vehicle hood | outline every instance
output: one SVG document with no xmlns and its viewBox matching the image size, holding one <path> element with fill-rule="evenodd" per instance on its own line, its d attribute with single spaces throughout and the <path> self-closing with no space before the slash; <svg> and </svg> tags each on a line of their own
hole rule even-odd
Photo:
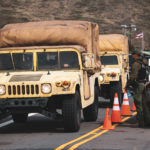
<svg viewBox="0 0 150 150">
<path fill-rule="evenodd" d="M 55 81 L 53 82 L 60 80 L 60 81 L 63 80 L 77 80 L 79 77 L 79 73 L 80 75 L 79 71 L 50 71 L 48 74 L 48 71 L 44 71 L 46 72 L 21 72 L 9 73 L 9 75 L 6 73 L 1 73 L 0 76 L 0 81 L 1 79 L 0 83 L 3 84 L 1 83 L 16 82 L 38 82 L 45 83 Z"/>
<path fill-rule="evenodd" d="M 121 71 L 122 70 L 118 67 L 113 67 L 115 68 L 111 67 L 105 67 L 107 68 L 102 68 L 101 71 L 102 74 L 115 72 L 116 73 L 120 73 Z"/>
</svg>

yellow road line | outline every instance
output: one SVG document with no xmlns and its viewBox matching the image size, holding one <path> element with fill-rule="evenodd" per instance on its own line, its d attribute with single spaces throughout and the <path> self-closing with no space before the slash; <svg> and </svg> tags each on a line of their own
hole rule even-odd
<svg viewBox="0 0 150 150">
<path fill-rule="evenodd" d="M 101 130 L 100 129 L 104 126 L 101 126 L 87 133 L 82 136 L 80 136 L 80 137 L 73 140 L 69 142 L 62 145 L 61 145 L 54 150 L 61 150 L 67 146 L 71 144 L 84 138 L 92 134 L 95 134 L 93 136 L 78 143 L 69 148 L 69 150 L 72 150 L 89 141 L 105 133 L 106 132 L 110 131 L 108 130 L 103 130 L 103 131 L 99 133 L 94 133 Z M 123 122 L 130 118 L 136 114 L 136 112 L 134 112 L 131 117 L 127 117 L 121 120 L 123 121 Z M 113 126 L 115 127 L 119 125 L 120 124 L 114 124 Z"/>
<path fill-rule="evenodd" d="M 80 142 L 76 144 L 75 144 L 69 148 L 69 150 L 73 150 L 80 146 L 81 145 L 90 141 L 105 133 L 111 130 L 104 130 L 102 131 L 99 133 L 98 133 L 95 135 L 91 137 Z M 124 122 L 135 115 L 136 115 L 136 112 L 132 114 L 133 115 L 129 117 L 125 117 L 123 120 L 122 118 L 122 122 Z M 120 124 L 114 124 L 113 127 L 115 127 L 119 125 Z"/>
<path fill-rule="evenodd" d="M 73 150 L 83 144 L 94 139 L 95 138 L 105 133 L 106 132 L 110 131 L 108 130 L 104 130 L 99 133 L 91 137 L 80 142 L 76 144 L 69 148 L 69 150 Z"/>
<path fill-rule="evenodd" d="M 93 134 L 101 129 L 103 126 L 101 126 L 87 133 L 82 136 L 80 136 L 80 137 L 73 140 L 60 146 L 55 149 L 56 150 L 61 150 L 67 146 L 71 144 L 84 138 L 92 134 Z"/>
</svg>

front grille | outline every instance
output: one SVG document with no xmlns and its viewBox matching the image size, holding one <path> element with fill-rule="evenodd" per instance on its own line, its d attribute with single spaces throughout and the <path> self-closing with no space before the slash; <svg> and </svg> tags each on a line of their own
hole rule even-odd
<svg viewBox="0 0 150 150">
<path fill-rule="evenodd" d="M 39 94 L 39 85 L 8 85 L 8 95 L 35 95 Z"/>
</svg>

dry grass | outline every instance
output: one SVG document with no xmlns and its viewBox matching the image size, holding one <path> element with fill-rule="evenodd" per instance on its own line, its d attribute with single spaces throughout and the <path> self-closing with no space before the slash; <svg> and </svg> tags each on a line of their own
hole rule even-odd
<svg viewBox="0 0 150 150">
<path fill-rule="evenodd" d="M 29 21 L 52 20 L 57 19 L 84 20 L 93 21 L 98 23 L 100 27 L 100 33 L 121 33 L 121 29 L 120 24 L 126 24 L 128 25 L 133 24 L 137 24 L 137 31 L 132 34 L 133 37 L 137 34 L 143 31 L 145 34 L 145 41 L 146 48 L 150 48 L 150 32 L 149 28 L 150 24 L 149 18 L 150 12 L 150 0 L 117 0 L 61 0 L 0 0 L 0 27 L 6 24 L 10 23 L 25 22 Z M 136 47 L 140 47 L 140 41 L 133 38 L 134 43 Z"/>
</svg>

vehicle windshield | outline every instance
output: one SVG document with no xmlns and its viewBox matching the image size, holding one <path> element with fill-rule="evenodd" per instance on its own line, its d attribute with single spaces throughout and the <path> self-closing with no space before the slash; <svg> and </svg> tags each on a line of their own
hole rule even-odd
<svg viewBox="0 0 150 150">
<path fill-rule="evenodd" d="M 1 71 L 5 71 L 9 70 L 7 71 L 20 70 L 33 70 L 33 54 L 31 53 L 15 53 L 9 54 L 11 53 L 7 53 L 3 54 L 0 54 L 0 69 Z"/>
<path fill-rule="evenodd" d="M 48 69 L 52 70 L 61 69 L 77 69 L 81 68 L 79 66 L 78 56 L 76 52 L 70 51 L 63 51 L 59 52 L 38 52 L 37 55 L 37 61 L 38 59 L 37 65 L 37 69 L 40 70 L 44 70 Z"/>
<path fill-rule="evenodd" d="M 118 61 L 117 56 L 101 56 L 101 64 L 104 65 L 118 65 Z"/>
<path fill-rule="evenodd" d="M 45 69 L 43 70 L 48 69 L 58 69 L 58 52 L 39 52 L 37 53 L 38 65 L 37 63 L 38 70 L 42 70 Z"/>
</svg>

